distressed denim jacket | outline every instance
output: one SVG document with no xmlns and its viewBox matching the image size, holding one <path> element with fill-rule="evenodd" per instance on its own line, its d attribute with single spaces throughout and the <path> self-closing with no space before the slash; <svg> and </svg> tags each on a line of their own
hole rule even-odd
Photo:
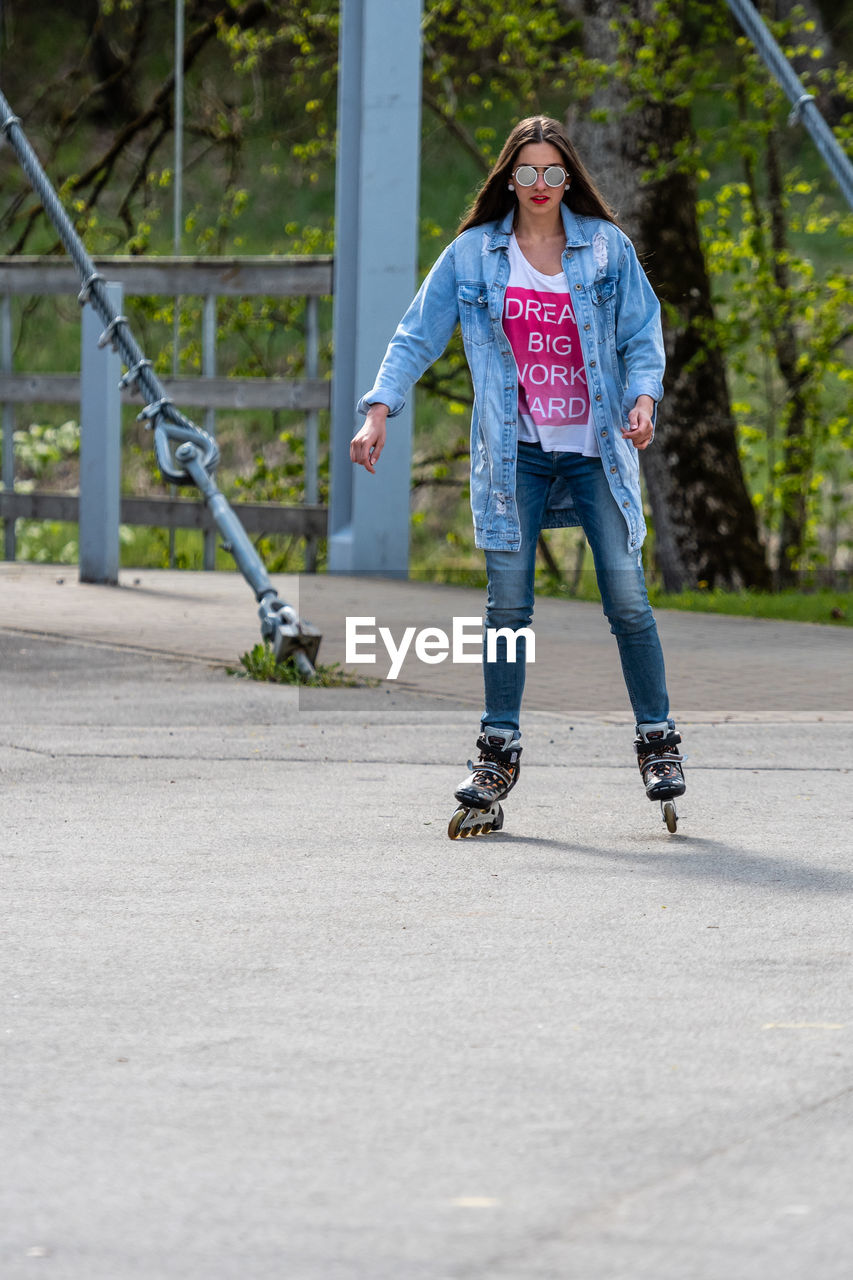
<svg viewBox="0 0 853 1280">
<path fill-rule="evenodd" d="M 504 298 L 509 276 L 508 248 L 514 214 L 510 211 L 502 222 L 487 223 L 463 232 L 439 257 L 398 327 L 388 347 L 373 388 L 357 404 L 361 414 L 375 401 L 388 405 L 390 418 L 401 411 L 411 387 L 442 353 L 459 321 L 475 394 L 471 431 L 471 502 L 477 547 L 490 550 L 519 550 L 521 539 L 515 496 L 518 397 L 517 366 L 502 324 Z M 602 463 L 614 497 L 626 521 L 629 550 L 639 551 L 646 533 L 640 492 L 638 450 L 621 436 L 621 427 L 639 395 L 647 394 L 657 403 L 663 394 L 664 349 L 660 321 L 660 307 L 629 240 L 619 228 L 605 220 L 574 214 L 564 202 L 561 207 L 566 239 L 562 261 L 575 312 Z M 545 528 L 580 524 L 566 481 L 558 479 L 552 486 L 543 523 Z"/>
</svg>

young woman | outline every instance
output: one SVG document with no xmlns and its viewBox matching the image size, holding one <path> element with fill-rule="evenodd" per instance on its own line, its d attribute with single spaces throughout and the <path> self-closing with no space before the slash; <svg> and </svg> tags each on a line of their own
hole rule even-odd
<svg viewBox="0 0 853 1280">
<path fill-rule="evenodd" d="M 532 621 L 537 540 L 541 529 L 581 524 L 592 550 L 604 610 L 617 641 L 625 682 L 636 720 L 635 751 L 649 798 L 661 801 L 668 828 L 675 831 L 674 798 L 685 790 L 674 720 L 670 719 L 662 651 L 645 587 L 640 550 L 645 534 L 640 491 L 638 452 L 651 444 L 664 364 L 659 304 L 629 242 L 583 165 L 562 125 L 538 115 L 515 126 L 454 240 L 436 262 L 392 338 L 373 387 L 358 404 L 367 421 L 351 441 L 351 460 L 374 473 L 386 439 L 386 419 L 399 413 L 412 386 L 442 352 L 459 322 L 476 397 L 471 430 L 471 497 L 476 545 L 485 551 L 488 580 L 487 628 L 524 629 Z M 525 635 L 516 636 L 516 662 L 507 661 L 506 635 L 498 635 L 495 661 L 484 660 L 485 704 L 478 741 L 479 761 L 455 794 L 463 808 L 451 819 L 450 836 L 501 825 L 499 802 L 517 781 L 521 751 L 520 712 L 525 673 Z"/>
</svg>

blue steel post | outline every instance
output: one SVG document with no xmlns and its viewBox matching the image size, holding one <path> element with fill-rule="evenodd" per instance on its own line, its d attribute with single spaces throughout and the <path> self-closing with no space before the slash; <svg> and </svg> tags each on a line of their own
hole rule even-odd
<svg viewBox="0 0 853 1280">
<path fill-rule="evenodd" d="M 371 386 L 386 346 L 415 289 L 417 269 L 421 72 L 421 0 L 343 0 L 339 58 L 338 139 L 334 305 L 335 365 L 332 393 L 332 439 L 328 566 L 331 571 L 407 575 L 408 563 L 412 422 L 411 405 L 389 423 L 388 441 L 374 477 L 351 465 L 348 444 L 359 422 L 354 411 L 358 396 Z"/>
<path fill-rule="evenodd" d="M 15 423 L 14 405 L 5 401 L 2 406 L 2 488 L 10 492 L 14 491 L 15 479 L 14 439 Z M 0 300 L 0 367 L 3 373 L 11 374 L 13 367 L 13 352 L 11 308 L 9 294 L 4 294 Z M 16 532 L 14 519 L 9 518 L 4 523 L 4 545 L 3 558 L 14 562 L 16 555 Z"/>
<path fill-rule="evenodd" d="M 211 378 L 216 375 L 217 299 L 215 295 L 207 294 L 204 301 L 202 323 L 202 376 Z M 216 557 L 217 543 L 216 534 L 212 531 L 205 531 L 203 538 L 203 567 L 205 571 L 214 571 L 216 567 Z M 211 437 L 215 438 L 215 409 L 208 407 L 205 411 L 204 428 Z"/>
<path fill-rule="evenodd" d="M 123 366 L 119 354 L 109 345 L 98 346 L 103 324 L 91 305 L 86 305 L 82 311 L 79 537 L 79 577 L 81 582 L 117 584 L 119 563 L 120 482 L 121 462 L 121 406 L 119 384 Z M 103 286 L 109 305 L 121 315 L 123 292 L 120 284 L 107 283 Z"/>
</svg>

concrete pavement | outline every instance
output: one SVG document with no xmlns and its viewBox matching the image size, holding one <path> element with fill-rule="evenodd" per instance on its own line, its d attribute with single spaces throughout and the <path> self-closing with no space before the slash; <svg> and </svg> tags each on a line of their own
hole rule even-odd
<svg viewBox="0 0 853 1280">
<path fill-rule="evenodd" d="M 0 625 L 37 635 L 47 634 L 152 654 L 232 664 L 260 638 L 251 590 L 239 575 L 123 570 L 120 590 L 77 583 L 75 569 L 0 563 Z M 679 719 L 739 721 L 844 718 L 853 715 L 853 636 L 849 629 L 657 610 L 673 708 Z M 598 604 L 542 598 L 536 604 L 536 663 L 528 667 L 524 709 L 627 723 L 632 718 L 620 671 L 616 648 Z M 282 576 L 275 580 L 281 595 L 324 633 L 320 661 L 344 663 L 346 617 L 374 617 L 376 628 L 387 626 L 398 644 L 406 627 L 437 627 L 450 634 L 454 617 L 482 617 L 485 593 L 476 590 L 386 579 Z M 453 699 L 473 708 L 475 725 L 482 705 L 479 664 L 419 663 L 411 646 L 399 677 L 389 688 Z M 363 675 L 385 677 L 391 664 L 381 641 L 376 640 L 375 663 L 348 663 Z"/>
<path fill-rule="evenodd" d="M 851 1259 L 851 980 L 853 644 L 848 630 L 661 613 L 672 691 L 692 761 L 679 835 L 670 837 L 639 787 L 612 640 L 596 607 L 544 600 L 537 610 L 537 664 L 529 685 L 525 767 L 499 836 L 453 843 L 443 835 L 480 707 L 476 667 L 406 665 L 401 681 L 368 689 L 296 690 L 228 678 L 221 669 L 258 638 L 250 592 L 234 575 L 128 574 L 124 590 L 79 587 L 72 570 L 0 567 L 0 825 L 4 884 L 3 1159 L 0 1274 L 13 1280 L 243 1280 L 723 1280 L 842 1280 Z M 324 579 L 281 584 L 325 633 L 323 660 L 342 659 L 342 617 L 357 612 L 397 628 L 480 611 L 480 594 L 410 584 Z"/>
</svg>

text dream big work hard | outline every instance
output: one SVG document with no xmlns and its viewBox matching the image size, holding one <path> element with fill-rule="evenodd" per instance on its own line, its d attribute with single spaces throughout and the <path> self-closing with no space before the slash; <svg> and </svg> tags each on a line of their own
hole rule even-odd
<svg viewBox="0 0 853 1280">
<path fill-rule="evenodd" d="M 589 396 L 584 365 L 577 340 L 577 326 L 570 302 L 554 294 L 554 301 L 548 301 L 547 296 L 524 288 L 512 287 L 506 291 L 503 320 L 504 329 L 516 352 L 525 350 L 530 358 L 526 361 L 519 360 L 520 412 L 528 415 L 536 425 L 553 424 L 584 425 L 589 417 Z"/>
</svg>

